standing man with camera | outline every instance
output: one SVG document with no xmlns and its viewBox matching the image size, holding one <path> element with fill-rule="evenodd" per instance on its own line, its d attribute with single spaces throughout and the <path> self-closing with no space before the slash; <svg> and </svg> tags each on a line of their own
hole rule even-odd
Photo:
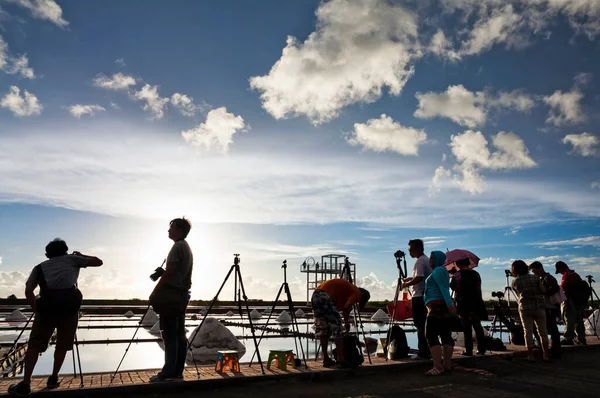
<svg viewBox="0 0 600 398">
<path fill-rule="evenodd" d="M 102 266 L 103 262 L 98 257 L 87 256 L 75 251 L 72 255 L 68 255 L 68 246 L 64 240 L 57 238 L 46 245 L 45 254 L 48 259 L 34 267 L 26 283 L 25 296 L 35 314 L 24 362 L 25 371 L 23 379 L 20 383 L 9 386 L 8 394 L 19 396 L 29 395 L 31 377 L 40 354 L 46 351 L 49 341 L 56 329 L 56 341 L 53 370 L 47 381 L 47 388 L 52 389 L 60 386 L 58 375 L 64 361 L 67 351 L 72 350 L 78 323 L 78 314 L 82 301 L 82 294 L 76 286 L 79 273 L 81 268 Z M 40 296 L 36 298 L 34 291 L 39 285 L 40 289 Z"/>
<path fill-rule="evenodd" d="M 187 306 L 189 302 L 193 264 L 193 257 L 190 247 L 185 240 L 191 228 L 191 223 L 186 218 L 178 218 L 171 221 L 168 236 L 174 243 L 166 260 L 166 269 L 159 275 L 160 279 L 150 297 L 150 303 L 153 307 L 155 312 L 160 315 L 160 328 L 165 349 L 165 364 L 160 372 L 150 378 L 150 382 L 157 382 L 177 380 L 183 379 L 187 347 L 187 341 L 185 329 L 185 315 Z"/>
<path fill-rule="evenodd" d="M 427 315 L 427 311 L 424 300 L 425 280 L 431 273 L 432 269 L 430 265 L 429 259 L 424 253 L 424 245 L 421 239 L 409 240 L 409 253 L 411 257 L 417 259 L 414 266 L 412 276 L 405 279 L 401 287 L 403 289 L 412 285 L 412 301 L 413 321 L 418 333 L 418 355 L 414 359 L 429 359 L 431 355 L 425 334 L 425 326 Z"/>
</svg>

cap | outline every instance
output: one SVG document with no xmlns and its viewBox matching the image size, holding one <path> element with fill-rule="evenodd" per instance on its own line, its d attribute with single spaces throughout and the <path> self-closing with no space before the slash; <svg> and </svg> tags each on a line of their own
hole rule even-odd
<svg viewBox="0 0 600 398">
<path fill-rule="evenodd" d="M 569 269 L 568 265 L 562 261 L 557 261 L 555 265 L 556 270 L 555 274 L 559 274 L 560 272 L 558 271 L 565 269 Z"/>
</svg>

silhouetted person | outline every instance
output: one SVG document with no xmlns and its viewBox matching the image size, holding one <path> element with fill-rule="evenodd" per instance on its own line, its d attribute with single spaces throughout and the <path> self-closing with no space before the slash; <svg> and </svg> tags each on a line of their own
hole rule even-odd
<svg viewBox="0 0 600 398">
<path fill-rule="evenodd" d="M 545 299 L 546 318 L 547 330 L 550 335 L 552 344 L 550 351 L 550 356 L 557 359 L 561 357 L 561 346 L 560 337 L 561 335 L 557 323 L 557 318 L 559 317 L 560 313 L 559 305 L 564 301 L 564 296 L 556 279 L 550 274 L 545 271 L 542 264 L 537 260 L 529 265 L 529 269 L 538 277 L 540 278 L 546 291 L 544 299 Z"/>
<path fill-rule="evenodd" d="M 10 386 L 8 392 L 13 395 L 26 395 L 30 393 L 31 376 L 40 354 L 46 351 L 49 341 L 56 329 L 57 337 L 54 355 L 54 364 L 52 373 L 47 382 L 47 388 L 55 388 L 59 386 L 58 374 L 65 358 L 67 351 L 72 350 L 78 322 L 78 314 L 82 301 L 82 295 L 76 286 L 81 268 L 102 266 L 103 262 L 98 257 L 87 256 L 75 251 L 72 255 L 68 255 L 68 247 L 65 241 L 57 238 L 50 242 L 45 249 L 47 260 L 34 267 L 26 283 L 25 296 L 35 314 L 24 362 L 25 368 L 23 380 L 19 383 Z M 34 292 L 39 285 L 39 296 L 37 299 Z"/>
<path fill-rule="evenodd" d="M 562 274 L 561 287 L 566 296 L 566 300 L 562 304 L 562 313 L 565 325 L 563 345 L 573 345 L 575 334 L 577 335 L 577 343 L 581 345 L 587 345 L 585 333 L 584 318 L 584 305 L 578 299 L 578 285 L 583 280 L 575 271 L 570 269 L 566 263 L 559 261 L 555 264 L 556 274 Z"/>
<path fill-rule="evenodd" d="M 464 329 L 464 333 L 465 351 L 463 355 L 471 356 L 473 353 L 473 338 L 472 334 L 474 329 L 476 336 L 478 349 L 477 355 L 485 355 L 486 350 L 485 345 L 485 336 L 481 321 L 488 319 L 487 310 L 482 297 L 481 282 L 481 278 L 478 272 L 469 268 L 470 263 L 469 259 L 456 261 L 459 270 L 453 277 L 450 286 L 456 292 L 455 300 L 456 298 L 457 311 L 461 319 Z"/>
<path fill-rule="evenodd" d="M 328 352 L 328 347 L 329 339 L 333 338 L 336 345 L 337 359 L 340 365 L 344 365 L 344 356 L 343 337 L 344 331 L 348 333 L 350 328 L 349 321 L 349 315 L 354 304 L 359 304 L 359 308 L 363 309 L 370 298 L 370 294 L 367 290 L 357 287 L 351 283 L 343 279 L 335 278 L 322 283 L 314 290 L 311 300 L 311 304 L 314 315 L 314 320 L 315 336 L 320 339 L 324 357 L 323 366 L 328 367 L 335 365 L 335 361 L 330 358 Z M 342 320 L 339 313 L 342 312 L 344 326 L 342 329 Z"/>
<path fill-rule="evenodd" d="M 414 359 L 429 359 L 431 355 L 425 334 L 425 328 L 427 313 L 424 300 L 425 280 L 432 272 L 428 257 L 424 253 L 424 245 L 421 239 L 409 240 L 409 253 L 411 257 L 417 259 L 413 268 L 412 277 L 406 278 L 401 286 L 402 290 L 406 287 L 412 286 L 412 303 L 413 321 L 418 333 L 418 355 Z"/>
<path fill-rule="evenodd" d="M 158 382 L 176 379 L 183 379 L 187 349 L 187 341 L 185 327 L 185 315 L 187 306 L 189 302 L 193 265 L 193 256 L 190 248 L 186 240 L 191 228 L 191 223 L 186 218 L 178 218 L 171 221 L 169 225 L 168 236 L 174 243 L 168 255 L 166 262 L 166 268 L 150 297 L 150 301 L 155 311 L 160 317 L 160 328 L 165 350 L 165 363 L 161 371 L 150 378 L 150 382 Z"/>
</svg>

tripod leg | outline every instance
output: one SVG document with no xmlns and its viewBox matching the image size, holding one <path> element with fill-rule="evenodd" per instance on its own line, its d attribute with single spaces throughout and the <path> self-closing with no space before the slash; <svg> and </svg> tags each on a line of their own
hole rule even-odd
<svg viewBox="0 0 600 398">
<path fill-rule="evenodd" d="M 389 322 L 387 335 L 386 336 L 386 346 L 384 349 L 384 355 L 387 362 L 387 348 L 390 343 L 391 334 L 391 330 L 394 324 L 398 300 L 400 289 L 402 282 L 401 276 L 397 281 L 397 285 L 393 303 L 392 315 Z M 365 340 L 365 346 L 366 344 L 366 338 Z"/>
<path fill-rule="evenodd" d="M 136 328 L 132 338 L 129 343 L 123 355 L 123 356 L 110 380 L 109 386 L 112 385 L 113 381 L 117 374 L 128 352 L 130 347 L 134 340 L 142 324 L 142 322 L 144 318 L 150 309 L 151 304 L 148 304 L 148 306 L 146 310 L 142 316 Z"/>
<path fill-rule="evenodd" d="M 200 374 L 198 368 L 197 363 L 193 354 L 192 348 L 192 343 L 203 325 L 205 320 L 208 316 L 230 276 L 236 266 L 232 265 L 225 278 L 223 282 L 212 301 L 209 307 L 203 317 L 201 322 L 188 341 L 187 347 L 186 351 L 189 351 L 192 357 L 197 374 L 198 379 L 200 378 Z"/>
<path fill-rule="evenodd" d="M 79 349 L 78 344 L 77 334 L 75 334 L 75 348 L 77 352 L 77 357 L 79 370 L 80 380 L 80 387 L 82 387 L 82 389 L 84 385 L 83 376 L 81 362 Z"/>
<path fill-rule="evenodd" d="M 261 342 L 268 326 L 276 305 L 278 301 L 283 288 L 283 284 L 282 284 L 276 296 L 275 301 L 274 301 L 266 323 L 265 324 L 260 336 L 258 343 L 260 345 Z M 256 355 L 258 351 L 254 351 L 253 355 L 249 364 L 249 366 L 251 366 Z"/>
<path fill-rule="evenodd" d="M 296 339 L 298 339 L 302 355 L 302 358 L 304 362 L 305 368 L 307 368 L 306 358 L 300 335 L 300 331 L 295 312 L 293 306 L 293 302 L 288 284 L 284 282 L 284 288 L 287 296 L 288 306 L 291 315 L 292 321 L 292 329 L 294 336 L 294 341 L 297 353 L 300 354 L 298 350 L 298 344 Z"/>
<path fill-rule="evenodd" d="M 252 320 L 250 316 L 250 311 L 246 294 L 242 279 L 241 271 L 240 270 L 239 265 L 234 265 L 236 268 L 236 275 L 239 279 L 239 285 L 241 288 L 242 295 L 249 320 L 250 327 L 253 338 L 254 343 L 258 361 L 261 367 L 262 374 L 265 374 L 264 367 L 260 355 L 258 343 L 256 337 L 254 328 Z"/>
<path fill-rule="evenodd" d="M 361 316 L 358 307 L 359 306 L 355 304 L 354 309 L 356 315 L 355 320 L 355 324 L 356 322 L 356 318 L 358 318 L 358 323 L 360 326 L 362 332 L 363 338 L 364 343 L 365 341 L 365 348 L 369 362 L 369 364 L 372 364 L 371 357 L 367 346 L 366 335 L 364 330 L 364 326 L 362 322 Z M 358 326 L 356 326 L 357 334 L 358 336 Z"/>
<path fill-rule="evenodd" d="M 35 314 L 35 312 L 34 311 L 15 340 L 12 347 L 11 348 L 4 357 L 0 363 L 0 369 L 2 366 L 9 357 L 10 355 L 14 353 L 18 346 L 18 343 L 20 339 L 30 322 L 33 318 Z"/>
<path fill-rule="evenodd" d="M 73 370 L 73 378 L 75 379 L 77 376 L 76 364 L 75 355 L 75 350 L 72 350 L 72 354 Z"/>
</svg>

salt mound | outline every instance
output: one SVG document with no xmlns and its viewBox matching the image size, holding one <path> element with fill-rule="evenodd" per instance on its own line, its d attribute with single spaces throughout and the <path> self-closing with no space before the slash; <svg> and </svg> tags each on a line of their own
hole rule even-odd
<svg viewBox="0 0 600 398">
<path fill-rule="evenodd" d="M 383 310 L 379 309 L 378 309 L 375 314 L 371 317 L 371 321 L 378 322 L 382 322 L 389 321 L 389 317 Z"/>
<path fill-rule="evenodd" d="M 7 321 L 26 321 L 28 318 L 18 310 L 14 310 L 14 311 L 4 319 Z"/>
<path fill-rule="evenodd" d="M 125 317 L 130 318 L 134 316 L 135 314 L 130 310 L 128 311 L 124 314 Z"/>
<path fill-rule="evenodd" d="M 595 335 L 595 331 L 600 334 L 600 310 L 596 309 L 584 322 L 585 327 L 586 335 L 591 336 Z"/>
<path fill-rule="evenodd" d="M 188 349 L 187 359 L 192 361 L 192 357 L 198 361 L 203 362 L 214 362 L 218 351 L 223 350 L 235 350 L 239 352 L 240 359 L 245 354 L 246 348 L 235 336 L 231 331 L 215 318 L 209 317 L 191 333 L 191 337 L 195 335 L 194 340 L 189 342 L 191 347 L 191 355 Z M 201 325 L 201 329 L 196 333 L 196 331 Z"/>
<path fill-rule="evenodd" d="M 161 333 L 160 326 L 160 322 L 156 322 L 149 331 L 150 334 L 156 335 L 160 335 Z"/>
<path fill-rule="evenodd" d="M 149 310 L 145 315 L 141 321 L 141 325 L 147 327 L 152 327 L 159 320 L 158 316 L 153 310 Z"/>
<path fill-rule="evenodd" d="M 232 316 L 235 314 L 231 311 L 228 311 L 226 314 L 226 316 Z"/>
<path fill-rule="evenodd" d="M 288 312 L 284 310 L 277 318 L 276 320 L 277 322 L 286 323 L 290 323 L 292 320 L 291 316 Z"/>
<path fill-rule="evenodd" d="M 295 316 L 298 317 L 304 317 L 305 315 L 305 313 L 301 310 L 303 309 L 299 309 L 295 312 Z"/>
<path fill-rule="evenodd" d="M 253 309 L 250 313 L 250 318 L 253 319 L 260 319 L 262 315 L 255 309 Z"/>
</svg>

